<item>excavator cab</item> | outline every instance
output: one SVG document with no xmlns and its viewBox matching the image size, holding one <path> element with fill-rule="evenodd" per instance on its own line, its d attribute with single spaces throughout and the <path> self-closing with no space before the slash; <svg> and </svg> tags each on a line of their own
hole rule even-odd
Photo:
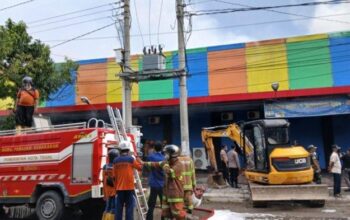
<svg viewBox="0 0 350 220">
<path fill-rule="evenodd" d="M 243 146 L 252 146 L 248 153 L 247 148 L 243 148 L 245 157 L 245 161 L 246 169 L 251 171 L 267 173 L 270 171 L 269 166 L 269 156 L 273 149 L 277 147 L 289 146 L 289 123 L 285 120 L 258 120 L 249 122 L 242 124 L 241 128 L 243 132 L 243 137 L 247 137 L 242 139 Z"/>
</svg>

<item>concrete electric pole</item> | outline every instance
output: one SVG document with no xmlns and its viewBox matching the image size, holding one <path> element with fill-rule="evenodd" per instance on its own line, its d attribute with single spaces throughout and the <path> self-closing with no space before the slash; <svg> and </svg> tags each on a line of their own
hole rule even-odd
<svg viewBox="0 0 350 220">
<path fill-rule="evenodd" d="M 131 14 L 130 13 L 130 0 L 124 0 L 124 31 L 123 29 L 124 35 L 123 39 L 124 43 L 124 72 L 131 72 L 130 63 L 130 24 L 131 26 L 130 18 Z M 131 83 L 127 78 L 123 78 L 122 83 L 123 92 L 122 103 L 122 108 L 123 118 L 125 125 L 126 129 L 130 129 L 132 125 L 132 106 L 131 93 L 132 87 Z"/>
<path fill-rule="evenodd" d="M 184 30 L 184 8 L 185 6 L 183 0 L 176 0 L 176 13 L 177 17 L 178 37 L 178 51 L 179 65 L 179 69 L 184 71 L 181 74 L 179 83 L 180 91 L 180 118 L 181 140 L 181 144 L 182 154 L 189 156 L 190 155 L 189 140 L 188 116 L 187 90 L 186 79 L 186 74 L 187 76 L 186 69 L 185 45 Z"/>
</svg>

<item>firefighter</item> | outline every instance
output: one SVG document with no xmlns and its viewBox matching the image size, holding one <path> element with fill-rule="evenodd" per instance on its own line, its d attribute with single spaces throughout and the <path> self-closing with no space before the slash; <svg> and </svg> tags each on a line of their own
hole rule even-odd
<svg viewBox="0 0 350 220">
<path fill-rule="evenodd" d="M 184 167 L 182 174 L 184 181 L 184 205 L 187 212 L 187 213 L 192 214 L 193 210 L 192 196 L 195 188 L 196 188 L 196 183 L 195 170 L 193 161 L 190 157 L 186 156 L 180 156 L 179 159 L 183 165 Z"/>
<path fill-rule="evenodd" d="M 164 149 L 165 157 L 165 161 L 159 162 L 144 162 L 144 166 L 150 168 L 163 169 L 165 176 L 165 182 L 163 190 L 162 213 L 162 219 L 174 219 L 179 220 L 190 219 L 194 219 L 191 214 L 187 214 L 184 208 L 184 179 L 182 173 L 184 172 L 185 168 L 179 158 L 181 152 L 179 147 L 175 145 L 166 145 Z"/>
<path fill-rule="evenodd" d="M 113 170 L 113 160 L 119 156 L 119 151 L 116 149 L 112 149 L 108 151 L 108 163 L 104 165 L 103 170 L 103 181 L 104 199 L 106 202 L 105 212 L 103 214 L 102 220 L 112 220 L 114 219 L 115 211 L 115 197 L 116 193 L 114 185 L 115 179 L 114 181 Z"/>
<path fill-rule="evenodd" d="M 132 147 L 130 141 L 121 141 L 118 147 L 120 150 L 120 156 L 114 159 L 113 164 L 113 170 L 115 181 L 116 197 L 115 202 L 116 212 L 115 216 L 115 220 L 122 220 L 124 206 L 126 210 L 125 219 L 128 220 L 133 220 L 133 214 L 135 206 L 135 194 L 134 189 L 135 191 L 134 178 L 134 169 L 141 170 L 142 166 L 139 160 L 134 157 L 130 155 L 130 150 Z"/>
<path fill-rule="evenodd" d="M 33 81 L 31 77 L 27 76 L 22 79 L 22 88 L 18 91 L 17 96 L 17 98 L 15 104 L 15 110 L 16 130 L 19 134 L 20 133 L 22 129 L 29 128 L 32 126 L 33 119 L 33 115 L 36 110 L 37 105 L 38 107 L 39 94 L 38 90 L 34 88 Z"/>
</svg>

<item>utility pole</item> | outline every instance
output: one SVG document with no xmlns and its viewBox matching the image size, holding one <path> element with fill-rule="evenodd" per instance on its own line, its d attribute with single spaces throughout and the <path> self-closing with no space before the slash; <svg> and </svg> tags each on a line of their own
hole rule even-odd
<svg viewBox="0 0 350 220">
<path fill-rule="evenodd" d="M 130 13 L 130 0 L 124 0 L 124 35 L 123 39 L 124 43 L 124 72 L 127 73 L 131 71 L 130 64 L 130 24 L 131 26 L 130 18 L 131 14 Z M 131 92 L 132 86 L 131 88 L 131 83 L 127 78 L 123 78 L 122 81 L 123 96 L 122 99 L 122 107 L 123 119 L 125 123 L 125 126 L 127 130 L 131 128 L 132 124 L 132 107 Z"/>
<path fill-rule="evenodd" d="M 184 9 L 185 5 L 183 0 L 176 0 L 176 13 L 177 17 L 178 37 L 178 47 L 179 69 L 183 70 L 181 74 L 179 82 L 180 92 L 180 118 L 181 140 L 181 145 L 182 153 L 188 156 L 190 155 L 189 140 L 188 116 L 187 90 L 186 79 L 186 74 L 187 76 L 186 69 L 185 45 L 184 32 Z"/>
</svg>

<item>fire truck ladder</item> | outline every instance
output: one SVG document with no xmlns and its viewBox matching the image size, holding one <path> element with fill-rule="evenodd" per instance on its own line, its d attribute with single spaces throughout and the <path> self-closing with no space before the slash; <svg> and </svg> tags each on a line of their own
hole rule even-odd
<svg viewBox="0 0 350 220">
<path fill-rule="evenodd" d="M 142 186 L 142 182 L 138 172 L 137 170 L 134 170 L 135 188 L 135 194 L 137 206 L 137 210 L 140 218 L 142 220 L 146 220 L 146 215 L 148 211 L 148 206 L 146 197 Z M 120 141 L 127 140 L 127 136 L 125 127 L 119 109 L 116 108 L 115 110 L 110 106 L 108 104 L 107 109 L 112 126 L 116 133 L 115 134 L 116 139 Z"/>
</svg>

